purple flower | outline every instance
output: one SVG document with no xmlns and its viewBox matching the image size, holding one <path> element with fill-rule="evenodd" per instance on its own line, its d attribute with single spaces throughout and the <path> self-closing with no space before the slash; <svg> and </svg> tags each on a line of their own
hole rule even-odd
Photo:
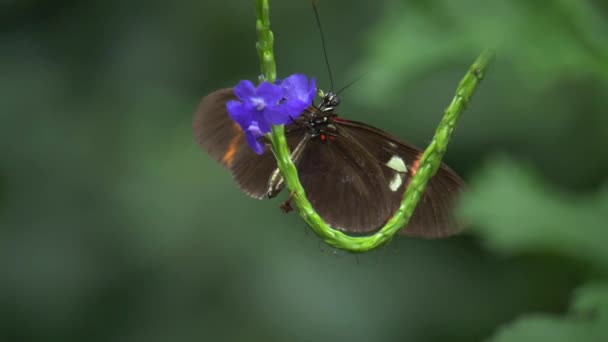
<svg viewBox="0 0 608 342">
<path fill-rule="evenodd" d="M 264 135 L 260 129 L 258 124 L 256 121 L 252 121 L 248 128 L 245 130 L 245 134 L 246 140 L 249 145 L 256 154 L 261 155 L 265 151 L 265 147 L 263 143 L 258 140 L 264 136 Z"/>
<path fill-rule="evenodd" d="M 282 90 L 283 88 L 285 101 L 284 105 L 290 110 L 298 116 L 307 108 L 311 105 L 316 93 L 316 80 L 312 76 L 309 82 L 306 76 L 302 74 L 294 74 L 284 79 L 281 84 Z"/>
<path fill-rule="evenodd" d="M 279 86 L 266 82 L 262 82 L 256 89 L 251 81 L 246 80 L 242 80 L 233 89 L 234 93 L 240 101 L 233 100 L 226 102 L 226 106 L 229 116 L 236 122 L 246 131 L 254 120 L 257 126 L 264 134 L 269 132 L 271 122 L 268 121 L 269 111 L 276 107 L 283 97 L 283 91 Z"/>
<path fill-rule="evenodd" d="M 262 136 L 270 131 L 272 125 L 286 124 L 301 115 L 306 108 L 311 105 L 316 92 L 315 79 L 311 78 L 310 83 L 304 74 L 294 74 L 281 81 L 277 81 L 273 84 L 264 81 L 256 88 L 249 80 L 242 80 L 233 89 L 234 93 L 239 100 L 231 100 L 226 103 L 226 108 L 229 115 L 243 130 L 246 135 L 246 140 L 255 153 L 260 154 L 264 153 L 264 144 L 259 141 Z"/>
<path fill-rule="evenodd" d="M 314 77 L 311 77 L 310 82 L 304 74 L 295 74 L 286 78 L 281 82 L 281 86 L 283 93 L 284 101 L 280 104 L 279 108 L 274 108 L 269 111 L 269 115 L 272 119 L 272 124 L 286 124 L 290 123 L 296 118 L 300 116 L 312 103 L 316 94 L 316 81 Z"/>
</svg>

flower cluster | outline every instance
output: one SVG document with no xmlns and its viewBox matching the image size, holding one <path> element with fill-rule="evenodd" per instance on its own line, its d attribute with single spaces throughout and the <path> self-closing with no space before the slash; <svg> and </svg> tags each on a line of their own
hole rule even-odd
<svg viewBox="0 0 608 342">
<path fill-rule="evenodd" d="M 226 103 L 226 108 L 229 115 L 244 131 L 248 143 L 255 153 L 260 154 L 264 153 L 264 144 L 258 140 L 271 129 L 271 125 L 287 124 L 302 114 L 304 110 L 311 105 L 316 93 L 316 83 L 314 77 L 309 80 L 302 74 L 295 74 L 273 84 L 268 82 L 263 82 L 256 88 L 251 81 L 245 80 L 240 81 L 233 89 L 234 93 L 239 100 L 231 100 Z"/>
</svg>

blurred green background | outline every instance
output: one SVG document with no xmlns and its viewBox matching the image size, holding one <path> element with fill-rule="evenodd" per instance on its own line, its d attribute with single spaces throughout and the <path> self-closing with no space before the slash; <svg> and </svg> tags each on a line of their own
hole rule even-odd
<svg viewBox="0 0 608 342">
<path fill-rule="evenodd" d="M 433 241 L 399 237 L 383 249 L 356 257 L 325 247 L 295 214 L 283 215 L 277 207 L 282 199 L 257 202 L 240 193 L 228 173 L 193 144 L 190 128 L 192 114 L 203 94 L 259 75 L 256 52 L 253 1 L 149 1 L 3 0 L 0 4 L 0 341 L 505 341 L 602 341 L 608 334 L 608 283 L 604 282 L 608 263 L 608 114 L 608 3 L 604 1 L 389 1 L 318 0 L 337 87 L 368 71 L 368 75 L 344 93 L 340 115 L 366 122 L 425 147 L 463 74 L 485 46 L 495 47 L 498 56 L 462 118 L 445 159 L 470 185 L 460 211 L 471 227 L 463 236 Z M 299 71 L 317 77 L 321 87 L 330 88 L 310 1 L 270 1 L 279 78 Z"/>
</svg>

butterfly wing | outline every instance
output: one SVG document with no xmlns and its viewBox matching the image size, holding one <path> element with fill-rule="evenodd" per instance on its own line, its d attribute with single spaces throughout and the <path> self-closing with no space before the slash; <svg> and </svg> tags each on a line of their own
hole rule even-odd
<svg viewBox="0 0 608 342">
<path fill-rule="evenodd" d="M 392 214 L 390 203 L 386 199 L 389 195 L 388 183 L 380 166 L 368 152 L 350 138 L 340 134 L 338 130 L 331 132 L 332 126 L 328 126 L 325 136 L 310 138 L 297 166 L 301 183 L 312 206 L 323 219 L 333 227 L 346 232 L 363 234 L 375 230 L 386 222 Z"/>
<path fill-rule="evenodd" d="M 419 160 L 423 153 L 419 148 L 395 138 L 388 134 L 372 126 L 359 122 L 335 119 L 344 135 L 349 136 L 371 155 L 381 167 L 386 179 L 388 179 L 389 195 L 386 201 L 390 203 L 391 212 L 397 211 L 411 177 L 417 172 Z M 416 209 L 408 225 L 400 231 L 407 235 L 432 238 L 453 235 L 461 230 L 462 224 L 454 216 L 453 211 L 457 197 L 464 187 L 464 181 L 451 169 L 443 162 L 437 172 L 428 183 L 425 192 Z"/>
<path fill-rule="evenodd" d="M 194 141 L 215 160 L 231 171 L 233 178 L 243 192 L 252 197 L 259 199 L 263 199 L 276 196 L 283 186 L 282 178 L 278 172 L 276 161 L 270 150 L 270 144 L 266 141 L 266 150 L 262 155 L 258 155 L 253 152 L 247 143 L 244 134 L 239 125 L 234 122 L 228 115 L 226 108 L 226 101 L 237 99 L 233 92 L 232 88 L 224 88 L 211 93 L 202 99 L 194 116 L 192 126 Z M 306 138 L 305 130 L 296 124 L 291 124 L 288 128 L 287 141 L 291 150 L 295 150 L 299 143 Z"/>
</svg>

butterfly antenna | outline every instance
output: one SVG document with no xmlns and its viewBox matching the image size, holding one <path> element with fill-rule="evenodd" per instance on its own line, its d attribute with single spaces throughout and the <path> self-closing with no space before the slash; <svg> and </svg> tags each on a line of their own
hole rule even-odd
<svg viewBox="0 0 608 342">
<path fill-rule="evenodd" d="M 316 0 L 312 0 L 312 6 L 314 11 L 317 24 L 320 33 L 325 60 L 330 80 L 331 88 L 332 92 L 334 88 L 333 76 L 332 75 L 326 47 L 326 43 L 323 30 L 321 24 L 316 4 Z"/>
<path fill-rule="evenodd" d="M 367 72 L 365 72 L 365 73 L 358 77 L 336 92 L 336 94 L 340 94 L 340 93 L 348 88 L 360 80 L 369 73 Z"/>
</svg>

